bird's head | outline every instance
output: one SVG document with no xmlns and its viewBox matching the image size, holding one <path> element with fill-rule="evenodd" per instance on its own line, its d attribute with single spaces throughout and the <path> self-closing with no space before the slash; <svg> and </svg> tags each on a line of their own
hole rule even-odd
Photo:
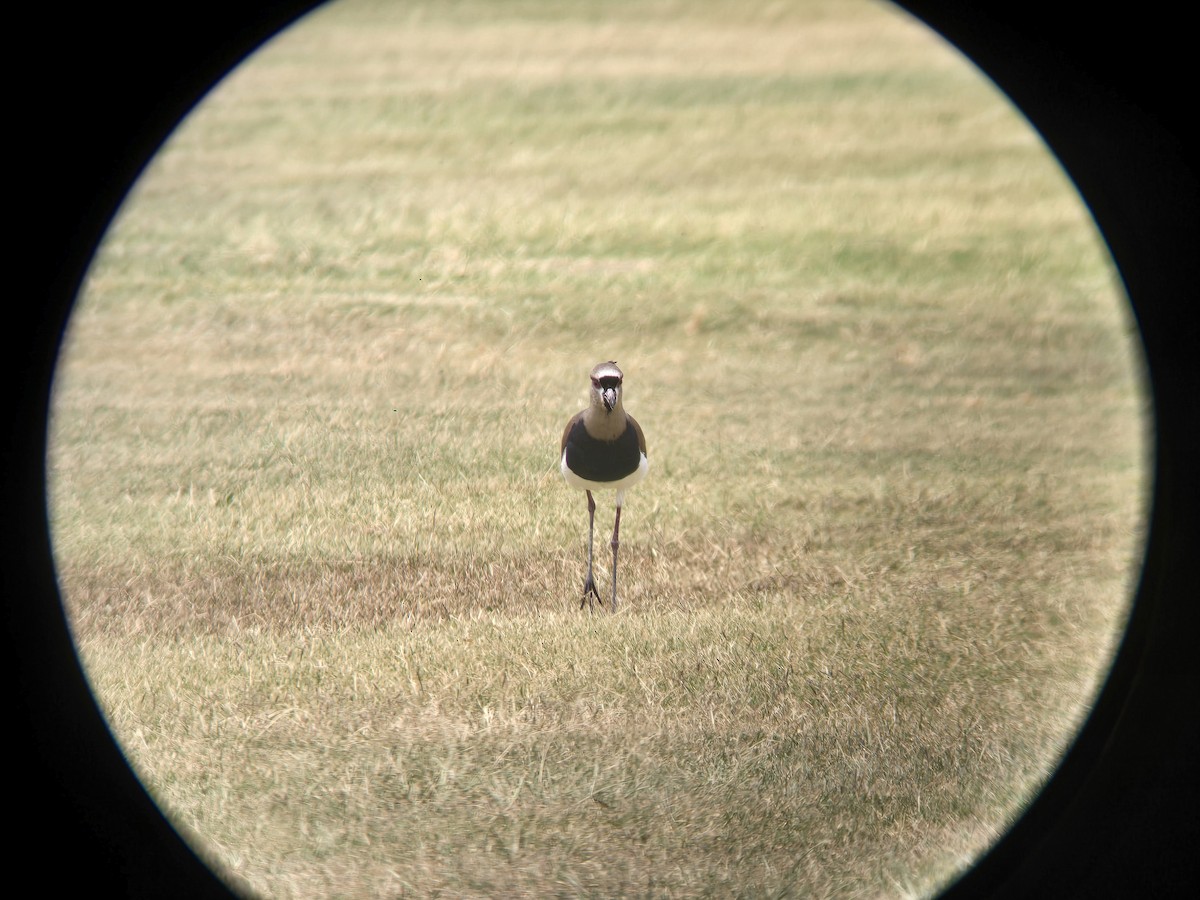
<svg viewBox="0 0 1200 900">
<path fill-rule="evenodd" d="M 614 361 L 608 361 L 596 365 L 590 374 L 592 401 L 593 405 L 602 406 L 606 413 L 610 413 L 620 406 L 623 374 Z"/>
</svg>

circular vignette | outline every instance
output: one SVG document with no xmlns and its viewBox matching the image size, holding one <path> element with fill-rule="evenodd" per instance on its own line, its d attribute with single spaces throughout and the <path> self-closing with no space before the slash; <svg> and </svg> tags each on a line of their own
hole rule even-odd
<svg viewBox="0 0 1200 900">
<path fill-rule="evenodd" d="M 1189 857 L 1197 832 L 1188 810 L 1195 796 L 1191 759 L 1197 743 L 1196 724 L 1180 720 L 1181 700 L 1196 685 L 1196 654 L 1183 643 L 1191 635 L 1191 598 L 1200 594 L 1188 551 L 1197 545 L 1196 424 L 1195 310 L 1181 305 L 1197 278 L 1197 184 L 1185 137 L 1184 111 L 1166 85 L 1183 84 L 1182 29 L 1160 34 L 1158 16 L 1094 22 L 1082 28 L 1074 18 L 1047 21 L 1031 2 L 990 0 L 965 7 L 950 0 L 911 0 L 903 5 L 954 44 L 1000 87 L 1041 133 L 1088 204 L 1117 264 L 1136 314 L 1150 371 L 1158 436 L 1146 562 L 1126 636 L 1093 714 L 1049 786 L 1015 827 L 954 886 L 948 896 L 1059 897 L 1173 893 L 1195 873 Z M 22 830 L 20 850 L 57 853 L 66 875 L 123 895 L 224 896 L 228 893 L 168 825 L 124 761 L 86 686 L 58 600 L 45 511 L 45 429 L 51 377 L 61 332 L 94 250 L 126 192 L 169 133 L 217 81 L 263 42 L 317 5 L 311 0 L 241 4 L 220 0 L 182 21 L 162 22 L 156 7 L 138 2 L 56 23 L 44 12 L 32 32 L 53 35 L 54 59 L 69 76 L 28 99 L 35 199 L 31 211 L 32 280 L 45 288 L 11 349 L 21 378 L 6 449 L 6 495 L 10 509 L 6 598 L 8 638 L 18 660 L 18 757 L 34 820 Z"/>
<path fill-rule="evenodd" d="M 1192 79 L 1182 74 L 1177 38 L 1160 34 L 1156 9 L 1133 19 L 1082 22 L 1071 14 L 1049 19 L 1031 3 L 988 3 L 960 9 L 948 3 L 911 0 L 902 4 L 953 43 L 1001 88 L 1040 133 L 1084 198 L 1112 255 L 1133 308 L 1147 363 L 1154 426 L 1151 498 L 1143 567 L 1127 629 L 1095 708 L 1047 786 L 1008 833 L 949 890 L 946 896 L 1129 896 L 1144 892 L 1173 897 L 1195 881 L 1195 755 L 1199 729 L 1179 715 L 1182 697 L 1194 693 L 1197 657 L 1183 636 L 1193 634 L 1194 605 L 1186 599 L 1200 594 L 1189 548 L 1197 546 L 1197 425 L 1196 312 L 1183 307 L 1196 282 L 1198 202 L 1194 138 L 1185 137 L 1180 91 Z M 1121 61 L 1154 57 L 1154 64 L 1133 73 Z"/>
<path fill-rule="evenodd" d="M 30 250 L 20 258 L 35 289 L 33 301 L 18 302 L 20 320 L 5 348 L 19 375 L 5 446 L 6 554 L 4 599 L 7 646 L 17 663 L 15 740 L 9 744 L 20 776 L 16 805 L 27 816 L 20 826 L 15 859 L 53 861 L 44 879 L 58 887 L 126 897 L 229 897 L 231 890 L 208 869 L 170 825 L 127 764 L 91 694 L 70 636 L 59 594 L 50 542 L 45 490 L 47 434 L 52 379 L 63 332 L 93 256 L 126 194 L 169 135 L 213 86 L 259 46 L 320 4 L 315 0 L 221 0 L 166 13 L 156 4 L 133 0 L 115 6 L 72 10 L 67 17 L 45 8 L 26 12 L 24 34 L 45 36 L 46 48 L 22 65 L 25 87 L 18 102 L 23 135 L 19 172 L 28 174 L 22 209 L 29 216 L 22 230 Z"/>
</svg>

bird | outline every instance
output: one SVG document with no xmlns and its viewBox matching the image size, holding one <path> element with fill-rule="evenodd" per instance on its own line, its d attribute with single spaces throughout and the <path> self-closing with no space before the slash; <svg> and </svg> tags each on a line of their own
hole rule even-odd
<svg viewBox="0 0 1200 900">
<path fill-rule="evenodd" d="M 587 602 L 591 612 L 597 600 L 604 607 L 593 576 L 593 544 L 595 505 L 593 491 L 614 489 L 616 511 L 611 543 L 613 560 L 611 576 L 611 612 L 617 609 L 617 562 L 621 513 L 626 491 L 644 479 L 648 471 L 647 445 L 642 428 L 624 409 L 622 398 L 624 375 L 614 360 L 598 363 L 590 372 L 590 406 L 571 417 L 562 433 L 560 469 L 567 484 L 586 493 L 589 518 L 588 565 L 580 608 Z"/>
</svg>

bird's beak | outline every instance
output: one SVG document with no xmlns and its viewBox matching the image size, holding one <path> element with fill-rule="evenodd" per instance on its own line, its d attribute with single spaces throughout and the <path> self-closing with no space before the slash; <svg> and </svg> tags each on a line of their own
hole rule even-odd
<svg viewBox="0 0 1200 900">
<path fill-rule="evenodd" d="M 612 387 L 603 389 L 601 396 L 602 401 L 607 411 L 611 412 L 615 407 L 617 400 L 617 389 Z"/>
</svg>

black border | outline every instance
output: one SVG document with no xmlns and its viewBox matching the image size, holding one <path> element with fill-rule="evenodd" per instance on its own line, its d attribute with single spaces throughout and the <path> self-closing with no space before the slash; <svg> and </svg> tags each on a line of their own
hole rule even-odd
<svg viewBox="0 0 1200 900">
<path fill-rule="evenodd" d="M 7 747 L 17 800 L 9 806 L 18 838 L 7 876 L 19 891 L 31 883 L 56 893 L 122 897 L 225 898 L 231 895 L 166 821 L 128 767 L 91 696 L 68 633 L 53 569 L 44 496 L 46 431 L 51 377 L 64 325 L 93 254 L 125 194 L 169 134 L 217 81 L 263 42 L 316 5 L 315 0 L 207 0 L 202 4 L 166 4 L 145 0 L 117 0 L 113 3 L 27 6 L 8 33 L 18 71 L 7 81 L 19 113 L 8 127 L 6 143 L 15 154 L 19 203 L 11 224 L 18 232 L 22 294 L 12 299 L 19 323 L 5 334 L 5 360 L 15 363 L 4 448 L 4 600 L 5 658 L 15 662 Z"/>
<path fill-rule="evenodd" d="M 1196 847 L 1197 662 L 1195 609 L 1200 593 L 1193 555 L 1200 548 L 1197 425 L 1200 421 L 1196 285 L 1200 283 L 1200 223 L 1192 116 L 1196 84 L 1185 8 L 1161 2 L 1121 7 L 1022 0 L 909 0 L 903 5 L 959 47 L 1012 98 L 1055 151 L 1094 213 L 1131 297 L 1147 355 L 1158 430 L 1150 540 L 1131 625 L 1102 698 L 1060 771 L 1021 822 L 946 896 L 995 898 L 1177 896 L 1197 884 Z M 312 0 L 216 1 L 176 10 L 143 0 L 117 4 L 27 13 L 12 38 L 31 43 L 11 81 L 19 109 L 7 139 L 17 158 L 17 214 L 9 224 L 19 235 L 17 325 L 5 335 L 5 358 L 15 363 L 4 449 L 4 609 L 6 659 L 15 661 L 8 749 L 17 788 L 17 859 L 42 884 L 127 897 L 229 895 L 172 830 L 130 773 L 86 687 L 61 613 L 50 555 L 42 487 L 49 385 L 61 331 L 91 256 L 124 194 L 172 128 L 220 77 L 269 37 L 316 5 Z"/>
<path fill-rule="evenodd" d="M 1196 357 L 1200 347 L 1195 296 L 1200 274 L 1200 214 L 1195 163 L 1197 143 L 1190 121 L 1197 79 L 1191 61 L 1193 52 L 1178 9 L 1161 2 L 1130 6 L 1022 1 L 955 3 L 950 0 L 912 0 L 904 5 L 959 48 L 1013 100 L 1053 150 L 1088 204 L 1118 266 L 1134 310 L 1148 362 L 1157 435 L 1149 542 L 1130 624 L 1098 704 L 1056 775 L 1018 824 L 947 895 L 951 897 L 1168 897 L 1190 895 L 1197 882 L 1196 755 L 1198 748 L 1195 608 L 1200 592 L 1193 558 L 1200 547 L 1197 523 L 1197 426 L 1200 422 Z"/>
</svg>

